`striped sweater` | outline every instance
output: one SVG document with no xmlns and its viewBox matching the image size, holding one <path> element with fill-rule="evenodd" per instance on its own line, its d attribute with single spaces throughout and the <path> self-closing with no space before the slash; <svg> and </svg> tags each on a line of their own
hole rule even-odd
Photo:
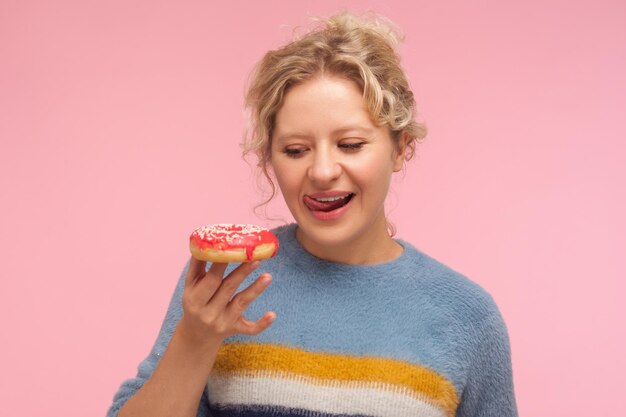
<svg viewBox="0 0 626 417">
<path fill-rule="evenodd" d="M 301 247 L 295 237 L 295 224 L 274 230 L 282 245 L 277 256 L 264 262 L 255 274 L 248 277 L 242 288 L 266 271 L 273 274 L 273 284 L 246 310 L 247 319 L 256 320 L 269 310 L 276 311 L 277 319 L 266 331 L 255 337 L 238 335 L 226 340 L 220 350 L 199 407 L 198 416 L 261 417 L 303 416 L 310 417 L 343 416 L 422 416 L 427 417 L 478 416 L 508 417 L 517 415 L 513 390 L 508 335 L 500 314 L 491 297 L 474 283 L 403 241 L 398 241 L 405 249 L 400 258 L 384 264 L 359 266 L 332 263 L 314 257 Z M 181 301 L 185 270 L 176 289 L 157 340 L 149 355 L 139 366 L 137 377 L 122 383 L 107 416 L 115 417 L 119 409 L 148 379 L 162 355 L 182 313 Z"/>
</svg>

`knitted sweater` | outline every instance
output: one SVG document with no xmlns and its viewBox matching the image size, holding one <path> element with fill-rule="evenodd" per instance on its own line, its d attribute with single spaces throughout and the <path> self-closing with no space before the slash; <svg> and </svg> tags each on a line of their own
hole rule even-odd
<svg viewBox="0 0 626 417">
<path fill-rule="evenodd" d="M 403 241 L 398 241 L 405 249 L 400 257 L 387 263 L 363 266 L 332 263 L 315 257 L 305 251 L 295 238 L 295 224 L 275 229 L 281 245 L 276 257 L 266 261 L 242 284 L 243 289 L 265 271 L 273 274 L 272 284 L 246 311 L 246 318 L 256 320 L 269 310 L 277 312 L 276 322 L 258 336 L 239 335 L 226 339 L 219 352 L 201 401 L 197 416 L 261 417 L 282 416 L 389 416 L 406 417 L 481 416 L 506 417 L 517 416 L 512 381 L 509 343 L 505 325 L 491 297 L 474 283 Z M 181 301 L 185 271 L 176 289 L 157 340 L 149 355 L 139 366 L 137 377 L 122 383 L 107 416 L 115 417 L 119 409 L 146 381 L 159 361 L 182 314 Z"/>
</svg>

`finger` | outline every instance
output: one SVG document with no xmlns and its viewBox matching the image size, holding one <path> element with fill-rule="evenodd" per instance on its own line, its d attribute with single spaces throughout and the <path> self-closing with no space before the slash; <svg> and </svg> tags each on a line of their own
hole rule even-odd
<svg viewBox="0 0 626 417">
<path fill-rule="evenodd" d="M 225 308 L 241 284 L 251 272 L 252 272 L 257 268 L 260 263 L 258 260 L 254 262 L 246 263 L 242 263 L 223 279 L 219 287 L 213 296 L 210 303 L 215 308 L 221 311 Z"/>
<path fill-rule="evenodd" d="M 198 260 L 192 257 L 191 258 L 190 263 L 185 280 L 185 285 L 189 287 L 198 279 L 205 274 L 206 262 Z"/>
<path fill-rule="evenodd" d="M 236 329 L 237 333 L 256 336 L 265 330 L 275 321 L 276 315 L 274 312 L 267 312 L 263 317 L 255 322 L 251 322 L 243 317 L 241 317 L 236 324 Z"/>
<path fill-rule="evenodd" d="M 222 279 L 226 270 L 228 266 L 228 263 L 221 263 L 215 262 L 213 263 L 212 263 L 207 273 L 210 273 L 220 277 L 220 281 Z"/>
<path fill-rule="evenodd" d="M 203 304 L 207 304 L 220 286 L 226 269 L 228 265 L 227 263 L 212 263 L 208 271 L 200 276 L 194 283 L 193 294 L 194 292 L 194 298 Z"/>
<path fill-rule="evenodd" d="M 265 273 L 260 276 L 254 283 L 244 290 L 235 295 L 229 303 L 227 307 L 227 314 L 235 319 L 243 314 L 246 309 L 268 286 L 271 282 L 272 278 L 271 274 Z"/>
</svg>

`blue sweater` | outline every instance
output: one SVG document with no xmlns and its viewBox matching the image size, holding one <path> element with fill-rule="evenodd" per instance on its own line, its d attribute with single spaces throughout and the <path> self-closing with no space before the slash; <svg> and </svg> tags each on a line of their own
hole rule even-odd
<svg viewBox="0 0 626 417">
<path fill-rule="evenodd" d="M 242 284 L 243 289 L 265 271 L 272 273 L 273 283 L 246 311 L 246 318 L 256 320 L 269 310 L 276 311 L 277 319 L 266 331 L 255 337 L 239 335 L 226 339 L 220 350 L 200 404 L 197 416 L 309 416 L 313 417 L 340 416 L 479 416 L 508 417 L 517 416 L 512 380 L 509 342 L 505 325 L 492 298 L 473 282 L 402 241 L 403 253 L 398 259 L 383 264 L 360 266 L 333 263 L 315 257 L 305 251 L 295 238 L 295 224 L 275 229 L 281 245 L 276 257 L 266 261 Z M 148 379 L 158 362 L 182 314 L 181 300 L 184 283 L 184 271 L 173 296 L 158 338 L 148 357 L 139 365 L 137 377 L 122 383 L 107 416 L 114 417 L 120 408 Z"/>
</svg>

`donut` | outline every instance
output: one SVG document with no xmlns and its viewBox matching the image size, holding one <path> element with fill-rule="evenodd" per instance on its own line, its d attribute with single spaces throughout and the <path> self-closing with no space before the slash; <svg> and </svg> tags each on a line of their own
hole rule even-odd
<svg viewBox="0 0 626 417">
<path fill-rule="evenodd" d="M 190 235 L 190 250 L 193 257 L 202 261 L 226 263 L 235 262 L 247 262 L 270 258 L 276 254 L 279 244 L 275 235 L 269 230 L 260 226 L 245 224 L 216 224 L 199 227 Z"/>
</svg>

